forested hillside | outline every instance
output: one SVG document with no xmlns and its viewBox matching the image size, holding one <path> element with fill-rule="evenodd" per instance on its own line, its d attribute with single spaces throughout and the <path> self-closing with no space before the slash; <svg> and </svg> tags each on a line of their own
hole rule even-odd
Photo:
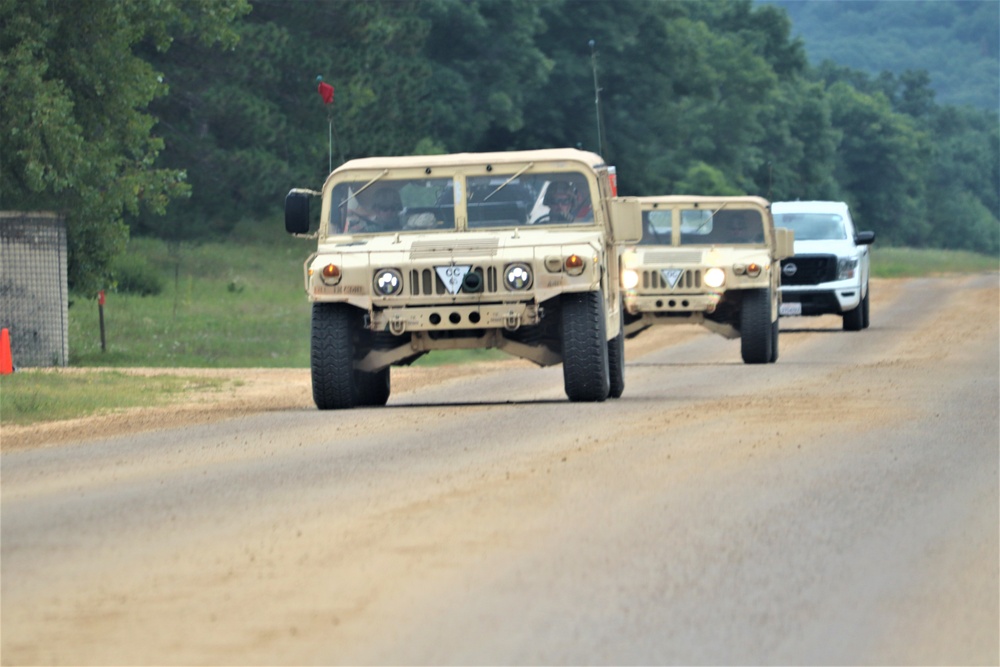
<svg viewBox="0 0 1000 667">
<path fill-rule="evenodd" d="M 779 6 L 787 11 L 792 21 L 792 34 L 802 39 L 810 61 L 816 66 L 826 60 L 874 75 L 887 71 L 899 75 L 908 70 L 926 70 L 939 103 L 959 106 L 968 105 L 990 110 L 1000 109 L 1000 3 L 996 0 L 934 0 L 930 1 L 842 0 L 835 2 L 792 0 L 758 0 Z"/>
<path fill-rule="evenodd" d="M 877 74 L 830 64 L 811 66 L 784 8 L 745 0 L 652 3 L 647 0 L 160 0 L 48 2 L 13 0 L 1 4 L 0 137 L 0 207 L 62 209 L 70 215 L 71 283 L 82 291 L 104 284 L 109 258 L 122 249 L 127 231 L 178 240 L 225 236 L 239 220 L 277 226 L 283 197 L 291 187 L 319 187 L 332 165 L 358 156 L 578 146 L 599 152 L 618 169 L 621 194 L 753 194 L 779 199 L 831 198 L 849 201 L 862 228 L 876 230 L 880 243 L 1000 252 L 1000 133 L 997 110 L 941 105 L 923 71 Z M 317 91 L 317 75 L 336 89 L 328 107 Z"/>
</svg>

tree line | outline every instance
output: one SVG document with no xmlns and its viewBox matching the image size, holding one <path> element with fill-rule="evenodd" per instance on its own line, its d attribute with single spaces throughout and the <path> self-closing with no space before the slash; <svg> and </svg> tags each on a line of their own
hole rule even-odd
<svg viewBox="0 0 1000 667">
<path fill-rule="evenodd" d="M 829 63 L 812 68 L 783 8 L 744 0 L 688 2 L 633 0 L 165 0 L 8 0 L 0 3 L 0 137 L 0 207 L 61 210 L 68 215 L 71 286 L 85 292 L 104 286 L 108 264 L 124 247 L 130 232 L 180 241 L 225 236 L 239 220 L 274 226 L 289 188 L 320 185 L 332 165 L 360 156 L 486 151 L 575 146 L 598 152 L 617 168 L 621 194 L 755 194 L 771 199 L 835 199 L 848 201 L 863 228 L 877 231 L 881 243 L 1000 252 L 1000 134 L 997 111 L 938 105 L 925 70 L 875 76 Z M 335 88 L 333 103 L 326 106 L 317 91 L 317 75 Z"/>
</svg>

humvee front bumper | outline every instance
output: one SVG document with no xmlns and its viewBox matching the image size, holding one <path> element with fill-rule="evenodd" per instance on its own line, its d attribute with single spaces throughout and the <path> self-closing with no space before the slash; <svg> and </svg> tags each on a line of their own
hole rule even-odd
<svg viewBox="0 0 1000 667">
<path fill-rule="evenodd" d="M 646 295 L 626 295 L 624 300 L 626 311 L 633 315 L 646 312 L 702 312 L 709 313 L 713 312 L 721 299 L 721 293 L 712 293 L 698 294 Z"/>
<path fill-rule="evenodd" d="M 513 302 L 494 304 L 443 304 L 439 305 L 377 308 L 370 314 L 370 327 L 372 331 L 384 331 L 399 335 L 409 331 L 431 331 L 485 329 L 505 329 L 513 331 L 522 326 L 535 325 L 541 321 L 541 310 L 536 304 L 527 302 Z"/>
</svg>

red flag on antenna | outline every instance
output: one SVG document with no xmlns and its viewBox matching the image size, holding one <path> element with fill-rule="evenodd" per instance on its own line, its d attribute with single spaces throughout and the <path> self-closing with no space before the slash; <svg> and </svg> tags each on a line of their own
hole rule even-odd
<svg viewBox="0 0 1000 667">
<path fill-rule="evenodd" d="M 323 100 L 324 104 L 328 105 L 332 104 L 334 97 L 334 87 L 326 82 L 321 81 L 318 85 L 318 91 Z"/>
</svg>

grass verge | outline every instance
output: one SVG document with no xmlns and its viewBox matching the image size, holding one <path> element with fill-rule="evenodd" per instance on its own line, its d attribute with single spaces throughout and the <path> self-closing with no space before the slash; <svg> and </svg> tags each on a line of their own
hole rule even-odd
<svg viewBox="0 0 1000 667">
<path fill-rule="evenodd" d="M 218 390 L 228 381 L 223 379 L 166 375 L 138 376 L 118 371 L 99 370 L 63 373 L 49 369 L 28 369 L 0 377 L 0 420 L 5 425 L 26 425 L 42 421 L 50 421 L 90 416 L 124 408 L 164 405 L 193 391 Z"/>
</svg>

